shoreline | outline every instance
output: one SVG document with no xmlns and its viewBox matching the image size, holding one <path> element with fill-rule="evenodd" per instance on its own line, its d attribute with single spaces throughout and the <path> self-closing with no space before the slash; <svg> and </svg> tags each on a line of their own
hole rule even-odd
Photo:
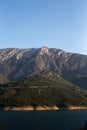
<svg viewBox="0 0 87 130">
<path fill-rule="evenodd" d="M 5 106 L 7 107 L 0 107 L 1 111 L 2 110 L 10 111 L 8 110 L 15 111 L 31 111 L 38 110 L 36 111 L 45 110 L 58 110 L 60 109 L 56 106 L 48 107 L 50 106 L 37 106 L 35 107 L 31 106 L 17 107 Z"/>
<path fill-rule="evenodd" d="M 8 106 L 4 107 L 0 107 L 0 110 L 11 111 L 39 111 L 52 110 L 66 110 L 64 109 L 69 110 L 87 110 L 87 106 L 74 106 L 73 105 L 66 107 L 62 108 L 55 106 L 50 107 L 48 106 L 37 106 L 35 107 L 31 106 L 17 107 Z"/>
<path fill-rule="evenodd" d="M 74 106 L 72 105 L 67 107 L 69 108 L 67 109 L 72 110 L 87 110 L 87 106 Z"/>
</svg>

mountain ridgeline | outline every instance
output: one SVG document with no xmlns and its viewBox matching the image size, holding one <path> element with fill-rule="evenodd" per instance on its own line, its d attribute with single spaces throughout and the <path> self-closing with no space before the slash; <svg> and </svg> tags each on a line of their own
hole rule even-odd
<svg viewBox="0 0 87 130">
<path fill-rule="evenodd" d="M 48 70 L 56 73 L 62 77 L 66 80 L 67 80 L 77 85 L 78 85 L 83 88 L 87 89 L 87 55 L 78 54 L 74 53 L 70 53 L 62 50 L 60 49 L 43 47 L 41 48 L 21 49 L 14 48 L 0 49 L 0 83 L 6 83 L 9 81 L 14 81 L 20 80 L 35 74 L 40 72 Z M 80 80 L 82 80 L 81 82 L 80 84 Z M 84 82 L 84 84 L 81 83 Z"/>
</svg>

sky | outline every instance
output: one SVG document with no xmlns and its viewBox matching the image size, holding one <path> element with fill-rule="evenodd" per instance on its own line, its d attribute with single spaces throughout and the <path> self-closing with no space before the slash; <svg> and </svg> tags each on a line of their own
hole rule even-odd
<svg viewBox="0 0 87 130">
<path fill-rule="evenodd" d="M 0 0 L 0 48 L 14 48 L 12 47 L 21 48 L 30 48 L 46 46 L 50 48 L 57 48 L 65 50 L 65 51 L 78 53 L 85 54 L 87 55 L 87 0 Z"/>
</svg>

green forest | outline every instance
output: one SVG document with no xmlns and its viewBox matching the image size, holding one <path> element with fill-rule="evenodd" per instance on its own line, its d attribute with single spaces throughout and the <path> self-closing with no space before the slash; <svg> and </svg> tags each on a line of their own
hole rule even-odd
<svg viewBox="0 0 87 130">
<path fill-rule="evenodd" d="M 10 82 L 6 84 L 1 84 L 0 87 L 0 106 L 27 106 L 29 105 L 34 106 L 34 107 L 39 105 L 42 106 L 46 105 L 47 106 L 53 106 L 55 105 L 59 107 L 68 107 L 69 105 L 82 106 L 87 106 L 87 90 L 84 90 L 63 79 L 58 75 L 54 73 L 48 72 L 44 73 L 39 73 L 24 79 L 24 80 Z"/>
</svg>

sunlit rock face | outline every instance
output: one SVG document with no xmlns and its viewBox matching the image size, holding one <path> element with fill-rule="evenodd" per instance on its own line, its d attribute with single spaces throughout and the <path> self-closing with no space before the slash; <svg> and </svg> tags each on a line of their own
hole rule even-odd
<svg viewBox="0 0 87 130">
<path fill-rule="evenodd" d="M 49 48 L 48 48 L 44 46 L 40 49 L 39 55 L 40 54 L 41 55 L 45 54 L 50 55 L 50 53 Z"/>
<path fill-rule="evenodd" d="M 72 81 L 76 78 L 80 76 L 85 76 L 86 78 L 87 72 L 87 55 L 83 55 L 74 53 L 70 53 L 63 50 L 54 48 L 49 48 L 44 46 L 41 48 L 29 48 L 25 49 L 11 48 L 0 49 L 0 75 L 3 77 L 0 79 L 7 81 L 7 79 L 10 80 L 17 80 L 22 79 L 26 77 L 42 71 L 49 70 L 57 73 L 60 75 L 65 79 Z M 4 77 L 6 78 L 3 78 Z"/>
</svg>

